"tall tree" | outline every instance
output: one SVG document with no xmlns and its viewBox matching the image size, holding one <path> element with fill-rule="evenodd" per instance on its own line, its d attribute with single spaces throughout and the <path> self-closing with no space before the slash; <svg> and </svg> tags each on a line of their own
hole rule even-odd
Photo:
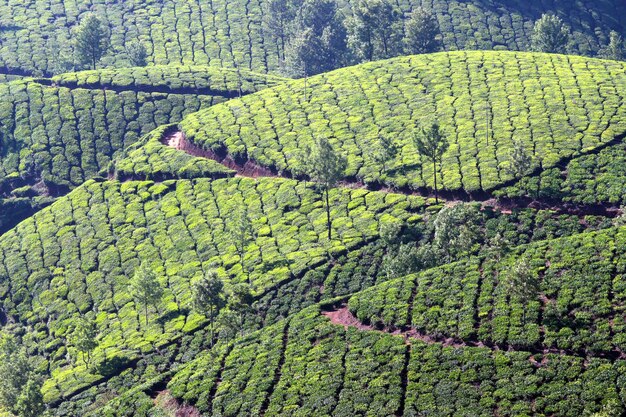
<svg viewBox="0 0 626 417">
<path fill-rule="evenodd" d="M 44 409 L 43 400 L 41 392 L 41 376 L 35 372 L 36 364 L 35 358 L 27 353 L 23 346 L 19 345 L 17 340 L 11 335 L 1 335 L 0 340 L 0 382 L 0 410 L 7 411 L 19 417 L 31 417 L 40 416 Z"/>
<path fill-rule="evenodd" d="M 406 53 L 417 54 L 422 54 L 436 52 L 441 48 L 441 43 L 438 38 L 439 34 L 439 27 L 437 19 L 435 15 L 429 11 L 418 6 L 411 14 L 405 25 L 405 36 L 404 40 Z"/>
<path fill-rule="evenodd" d="M 625 52 L 624 39 L 619 33 L 615 31 L 610 32 L 609 44 L 600 51 L 599 55 L 603 58 L 615 60 L 623 60 L 625 56 Z"/>
<path fill-rule="evenodd" d="M 216 315 L 226 304 L 224 296 L 224 284 L 219 278 L 216 272 L 211 270 L 198 280 L 192 284 L 192 306 L 197 312 L 206 316 L 209 318 L 211 334 L 211 338 L 210 342 L 212 347 L 214 338 L 214 324 Z"/>
<path fill-rule="evenodd" d="M 246 248 L 254 239 L 254 229 L 250 220 L 246 208 L 241 207 L 233 212 L 233 216 L 229 223 L 227 223 L 227 228 L 238 254 L 242 271 L 248 278 L 248 282 L 250 282 L 250 276 L 249 271 L 246 270 L 245 265 L 245 260 Z"/>
<path fill-rule="evenodd" d="M 346 61 L 347 46 L 346 41 L 346 31 L 342 21 L 339 17 L 335 0 L 305 0 L 297 11 L 293 24 L 293 34 L 285 51 L 285 71 L 289 76 L 304 77 L 328 71 L 343 66 Z"/>
<path fill-rule="evenodd" d="M 82 20 L 76 29 L 74 34 L 75 44 L 75 50 L 80 63 L 90 65 L 91 69 L 96 69 L 98 61 L 106 54 L 110 44 L 110 34 L 105 25 L 99 18 L 92 14 L 90 14 Z"/>
<path fill-rule="evenodd" d="M 442 157 L 449 147 L 449 143 L 437 123 L 433 123 L 429 129 L 419 128 L 414 137 L 414 144 L 419 154 L 427 158 L 432 163 L 433 169 L 434 187 L 436 203 L 438 203 L 437 165 L 442 163 Z"/>
<path fill-rule="evenodd" d="M 524 304 L 537 299 L 540 285 L 539 278 L 536 272 L 532 270 L 530 263 L 527 258 L 520 258 L 515 264 L 512 269 L 508 270 L 505 274 L 505 282 L 510 292 Z M 526 309 L 524 309 L 524 315 L 523 319 L 525 320 Z"/>
<path fill-rule="evenodd" d="M 515 178 L 521 178 L 528 173 L 532 165 L 532 158 L 524 146 L 523 142 L 520 140 L 515 140 L 513 144 L 513 148 L 510 155 L 509 160 L 509 165 L 506 169 L 507 172 Z"/>
<path fill-rule="evenodd" d="M 245 334 L 244 328 L 246 315 L 253 312 L 252 304 L 254 300 L 252 295 L 250 292 L 250 286 L 245 284 L 235 284 L 228 293 L 227 310 L 226 314 L 220 314 L 220 321 L 233 332 L 234 335 L 238 330 L 241 337 Z"/>
<path fill-rule="evenodd" d="M 82 353 L 84 362 L 89 365 L 91 359 L 91 353 L 97 346 L 96 338 L 97 334 L 97 330 L 95 322 L 87 318 L 81 318 L 78 322 L 72 334 L 72 343 L 78 351 Z M 84 359 L 85 353 L 87 356 L 87 360 Z"/>
<path fill-rule="evenodd" d="M 147 50 L 143 43 L 136 41 L 131 41 L 126 47 L 126 52 L 129 60 L 132 66 L 139 67 L 144 67 L 147 65 L 147 61 L 148 55 Z"/>
<path fill-rule="evenodd" d="M 464 255 L 470 254 L 474 250 L 478 243 L 478 239 L 482 234 L 479 225 L 481 221 L 480 216 L 480 208 L 475 204 L 458 203 L 452 206 L 447 206 L 441 209 L 437 214 L 433 222 L 435 231 L 434 233 L 433 244 L 444 253 L 447 261 L 453 261 Z"/>
<path fill-rule="evenodd" d="M 278 48 L 277 53 L 279 60 L 285 60 L 285 55 L 286 47 L 292 35 L 292 27 L 298 9 L 302 3 L 302 0 L 268 0 L 266 3 L 266 10 L 263 19 L 263 28 L 276 43 Z"/>
<path fill-rule="evenodd" d="M 8 410 L 16 411 L 15 408 L 22 389 L 26 385 L 29 376 L 32 371 L 32 366 L 24 349 L 19 347 L 18 343 L 13 336 L 5 335 L 0 340 L 0 381 L 3 381 L 0 385 L 0 408 Z"/>
<path fill-rule="evenodd" d="M 28 378 L 17 399 L 16 404 L 14 409 L 19 417 L 41 417 L 45 411 L 45 407 L 41 390 L 42 386 L 42 381 L 41 377 L 34 375 L 30 375 Z"/>
<path fill-rule="evenodd" d="M 157 306 L 161 301 L 163 294 L 163 289 L 159 283 L 156 275 L 147 262 L 142 262 L 135 272 L 133 277 L 130 281 L 129 287 L 129 291 L 135 299 L 137 303 L 144 306 L 145 319 L 146 326 L 148 322 L 148 308 L 151 306 Z"/>
<path fill-rule="evenodd" d="M 324 195 L 327 218 L 327 224 L 328 240 L 332 239 L 332 226 L 329 194 L 331 188 L 333 188 L 342 177 L 347 166 L 347 160 L 335 151 L 327 138 L 316 138 L 312 147 L 307 149 L 307 156 L 305 159 L 305 170 L 309 177 L 320 186 Z"/>
<path fill-rule="evenodd" d="M 398 148 L 391 137 L 386 135 L 379 135 L 378 140 L 373 151 L 372 156 L 373 160 L 382 167 L 381 173 L 386 173 L 387 171 L 389 162 L 393 160 L 397 156 L 398 152 Z"/>
<path fill-rule="evenodd" d="M 540 52 L 557 53 L 565 53 L 570 40 L 570 30 L 559 17 L 551 14 L 543 14 L 541 18 L 534 24 L 534 30 L 531 41 L 533 50 Z"/>
<path fill-rule="evenodd" d="M 360 0 L 353 8 L 353 15 L 346 22 L 348 33 L 348 44 L 353 53 L 361 60 L 368 61 L 393 57 L 401 54 L 403 33 L 402 14 L 394 5 L 387 0 Z"/>
</svg>

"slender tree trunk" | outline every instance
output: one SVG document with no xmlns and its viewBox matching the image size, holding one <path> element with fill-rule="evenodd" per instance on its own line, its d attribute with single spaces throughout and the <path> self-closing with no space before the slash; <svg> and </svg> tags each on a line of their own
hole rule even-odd
<svg viewBox="0 0 626 417">
<path fill-rule="evenodd" d="M 434 183 L 434 188 L 435 192 L 436 204 L 438 204 L 439 203 L 438 198 L 437 176 L 436 167 L 436 161 L 437 160 L 433 159 L 433 165 Z"/>
<path fill-rule="evenodd" d="M 214 335 L 214 322 L 213 311 L 213 307 L 211 307 L 210 310 L 210 330 L 211 332 L 210 347 L 213 347 Z"/>
<path fill-rule="evenodd" d="M 331 218 L 329 200 L 329 189 L 327 186 L 325 192 L 326 205 L 327 223 L 328 235 L 328 239 L 331 240 L 332 239 L 331 224 Z"/>
</svg>

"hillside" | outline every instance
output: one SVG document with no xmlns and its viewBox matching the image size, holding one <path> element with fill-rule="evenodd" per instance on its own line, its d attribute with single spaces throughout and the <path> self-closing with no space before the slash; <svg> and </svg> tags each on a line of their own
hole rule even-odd
<svg viewBox="0 0 626 417">
<path fill-rule="evenodd" d="M 66 322 L 95 311 L 99 330 L 107 337 L 99 341 L 98 357 L 116 358 L 123 363 L 134 360 L 140 351 L 147 353 L 171 343 L 202 325 L 203 317 L 189 313 L 190 280 L 208 268 L 216 268 L 227 283 L 247 283 L 259 304 L 260 317 L 266 321 L 294 310 L 310 296 L 309 289 L 332 264 L 330 260 L 350 252 L 356 254 L 378 235 L 378 221 L 419 221 L 417 214 L 425 208 L 424 199 L 356 190 L 335 190 L 332 195 L 335 217 L 333 222 L 334 240 L 326 241 L 321 195 L 308 185 L 288 180 L 204 179 L 159 182 L 89 182 L 0 237 L 0 284 L 5 331 L 34 331 L 31 348 L 46 359 L 52 377 L 44 391 L 45 400 L 53 401 L 101 378 L 97 375 L 88 375 L 77 380 L 67 358 Z M 133 272 L 143 260 L 157 270 L 168 290 L 162 309 L 155 312 L 153 323 L 146 327 L 135 304 L 126 289 Z M 231 228 L 242 207 L 252 223 L 254 240 L 248 247 L 243 265 L 233 244 Z M 275 293 L 295 280 L 294 294 L 286 299 L 274 299 Z"/>
<path fill-rule="evenodd" d="M 186 115 L 217 103 L 280 83 L 280 78 L 243 71 L 213 69 L 205 67 L 156 67 L 90 71 L 62 75 L 49 79 L 32 79 L 0 84 L 0 206 L 8 211 L 23 210 L 28 214 L 41 202 L 47 202 L 49 197 L 61 195 L 108 168 L 111 161 L 124 149 L 160 125 L 179 121 Z M 24 216 L 0 216 L 0 232 L 5 230 Z"/>
<path fill-rule="evenodd" d="M 476 193 L 497 189 L 514 179 L 508 171 L 510 154 L 515 141 L 520 141 L 532 159 L 532 169 L 549 169 L 580 155 L 596 152 L 607 146 L 619 144 L 626 134 L 623 101 L 626 94 L 626 68 L 624 63 L 558 55 L 500 52 L 454 52 L 401 58 L 356 66 L 309 78 L 306 89 L 303 81 L 295 81 L 236 100 L 232 100 L 186 117 L 180 124 L 189 142 L 206 149 L 223 150 L 242 160 L 248 159 L 288 175 L 302 170 L 302 152 L 313 137 L 326 136 L 348 160 L 346 177 L 372 184 L 385 184 L 410 189 L 433 188 L 432 166 L 416 152 L 413 137 L 416 127 L 438 122 L 451 145 L 445 154 L 437 175 L 444 190 Z M 375 159 L 381 136 L 393 140 L 399 154 L 384 166 Z"/>
<path fill-rule="evenodd" d="M 0 417 L 581 417 L 626 417 L 626 3 L 622 0 L 210 0 L 85 0 L 0 0 Z"/>
<path fill-rule="evenodd" d="M 150 62 L 159 65 L 209 65 L 215 67 L 236 67 L 260 72 L 277 71 L 279 64 L 276 40 L 267 34 L 268 0 L 250 2 L 221 0 L 208 3 L 194 1 L 179 3 L 168 0 L 160 2 L 126 1 L 122 2 L 70 1 L 29 0 L 22 2 L 5 2 L 0 5 L 1 27 L 0 72 L 18 75 L 48 75 L 72 60 L 72 29 L 87 12 L 94 12 L 106 19 L 112 34 L 111 51 L 102 63 L 108 67 L 126 67 L 129 62 L 124 48 L 130 41 L 139 40 L 147 46 Z M 624 34 L 626 30 L 626 6 L 619 0 L 564 2 L 485 1 L 431 0 L 403 0 L 396 3 L 405 14 L 417 6 L 428 7 L 435 12 L 442 33 L 444 46 L 447 50 L 504 48 L 514 50 L 528 50 L 534 21 L 544 13 L 559 14 L 572 29 L 574 52 L 593 56 L 607 41 L 609 31 L 614 30 Z M 339 1 L 344 14 L 351 15 L 349 2 Z"/>
<path fill-rule="evenodd" d="M 183 403 L 195 406 L 202 415 L 475 415 L 545 415 L 578 416 L 599 411 L 603 405 L 623 399 L 626 358 L 623 351 L 623 259 L 626 231 L 623 227 L 535 243 L 500 259 L 477 258 L 384 283 L 347 298 L 308 308 L 288 319 L 232 343 L 218 346 L 177 371 L 166 387 L 182 409 Z M 525 307 L 505 289 L 502 278 L 513 261 L 526 256 L 541 279 L 540 298 Z M 145 394 L 135 393 L 116 399 L 104 415 L 124 415 L 139 404 L 147 410 L 155 405 Z"/>
</svg>

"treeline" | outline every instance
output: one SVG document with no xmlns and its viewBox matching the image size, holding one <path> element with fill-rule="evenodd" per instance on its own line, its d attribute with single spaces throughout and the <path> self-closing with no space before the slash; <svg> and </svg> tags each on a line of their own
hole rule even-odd
<svg viewBox="0 0 626 417">
<path fill-rule="evenodd" d="M 442 35 L 436 15 L 428 9 L 417 7 L 408 15 L 388 0 L 362 0 L 353 4 L 349 13 L 339 7 L 335 0 L 269 0 L 262 25 L 277 46 L 277 53 L 283 74 L 292 77 L 303 77 L 317 74 L 352 64 L 389 58 L 402 55 L 430 53 L 442 50 Z M 557 15 L 545 14 L 535 22 L 532 38 L 532 49 L 539 52 L 566 53 L 573 51 L 573 41 L 570 28 Z M 624 41 L 617 32 L 611 32 L 609 44 L 602 48 L 598 55 L 605 58 L 620 60 L 624 58 Z"/>
<path fill-rule="evenodd" d="M 267 11 L 264 15 L 263 28 L 277 44 L 277 51 L 283 74 L 295 77 L 309 76 L 356 63 L 383 59 L 406 54 L 428 53 L 440 50 L 442 46 L 437 19 L 431 11 L 417 7 L 407 18 L 398 7 L 385 0 L 360 1 L 353 6 L 351 15 L 346 16 L 334 0 L 270 0 L 267 5 Z"/>
</svg>

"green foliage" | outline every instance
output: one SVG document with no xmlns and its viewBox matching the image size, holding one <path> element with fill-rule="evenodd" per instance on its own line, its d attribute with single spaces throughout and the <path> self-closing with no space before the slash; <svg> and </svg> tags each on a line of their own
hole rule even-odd
<svg viewBox="0 0 626 417">
<path fill-rule="evenodd" d="M 623 37 L 619 33 L 615 31 L 611 31 L 609 37 L 609 42 L 607 46 L 601 49 L 599 55 L 604 58 L 608 59 L 619 60 L 624 60 L 625 54 L 625 46 Z"/>
<path fill-rule="evenodd" d="M 521 141 L 515 141 L 511 153 L 509 160 L 509 165 L 507 169 L 508 173 L 515 178 L 519 178 L 522 177 L 528 173 L 532 166 L 532 158 L 530 154 L 529 154 Z"/>
<path fill-rule="evenodd" d="M 136 41 L 131 41 L 126 47 L 126 52 L 128 56 L 131 66 L 136 67 L 143 67 L 147 65 L 148 61 L 148 53 L 146 48 L 143 43 Z"/>
<path fill-rule="evenodd" d="M 450 145 L 443 133 L 440 127 L 437 123 L 433 123 L 430 128 L 426 129 L 422 128 L 417 133 L 414 138 L 414 144 L 419 154 L 426 158 L 432 163 L 433 167 L 434 188 L 436 203 L 438 203 L 437 170 L 437 164 L 441 164 L 443 155 L 446 152 Z"/>
<path fill-rule="evenodd" d="M 110 35 L 106 28 L 106 24 L 101 21 L 97 16 L 91 14 L 83 18 L 77 27 L 74 34 L 75 44 L 75 52 L 80 63 L 89 65 L 92 70 L 95 70 L 98 62 L 106 53 L 110 44 Z"/>
<path fill-rule="evenodd" d="M 226 301 L 224 297 L 224 283 L 218 276 L 216 272 L 211 270 L 207 272 L 204 276 L 192 283 L 192 306 L 195 311 L 208 317 L 211 329 L 211 346 L 213 343 L 214 335 L 213 333 L 215 317 L 222 308 L 226 306 Z"/>
<path fill-rule="evenodd" d="M 239 207 L 236 211 L 232 213 L 232 217 L 226 226 L 231 236 L 231 240 L 235 246 L 240 259 L 241 269 L 244 273 L 248 273 L 245 263 L 246 247 L 255 240 L 254 229 L 245 207 Z"/>
<path fill-rule="evenodd" d="M 246 284 L 254 297 L 253 311 L 246 313 L 244 330 L 255 328 L 256 323 L 271 323 L 320 299 L 334 297 L 337 291 L 345 291 L 343 284 L 335 286 L 330 281 L 342 281 L 334 271 L 326 290 L 320 291 L 334 260 L 346 256 L 357 257 L 375 240 L 382 220 L 406 223 L 424 210 L 426 203 L 424 198 L 360 190 L 330 189 L 333 241 L 328 243 L 324 196 L 313 184 L 273 178 L 248 179 L 244 178 L 220 179 L 199 178 L 158 183 L 147 181 L 90 181 L 0 237 L 0 290 L 3 312 L 25 326 L 45 323 L 49 330 L 34 340 L 26 340 L 24 345 L 44 352 L 49 372 L 43 390 L 46 402 L 57 401 L 127 371 L 139 358 L 165 351 L 165 347 L 198 332 L 199 341 L 186 341 L 183 353 L 173 353 L 164 363 L 188 361 L 208 340 L 208 320 L 188 310 L 192 280 L 207 270 L 216 269 L 224 281 L 226 293 L 230 294 L 234 284 Z M 98 346 L 94 349 L 90 366 L 70 362 L 65 341 L 80 317 L 94 311 L 98 334 Z M 129 282 L 141 262 L 147 262 L 165 291 L 158 312 L 148 309 L 147 323 L 145 319 L 145 304 L 133 302 L 133 293 L 129 292 Z M 246 271 L 242 270 L 239 257 L 226 226 L 240 207 L 245 207 L 254 230 L 252 242 L 246 248 Z M 351 267 L 341 268 L 351 285 L 368 285 L 350 273 Z M 376 264 L 381 257 L 361 260 L 361 266 Z M 111 389 L 125 389 L 127 382 L 118 382 Z M 73 414 L 82 415 L 79 401 Z M 216 320 L 216 332 L 221 334 L 221 324 Z M 136 378 L 145 378 L 138 369 Z M 226 310 L 237 311 L 230 305 Z"/>
<path fill-rule="evenodd" d="M 494 194 L 498 196 L 516 197 L 521 196 L 530 196 L 534 198 L 545 198 L 581 204 L 609 204 L 618 206 L 626 203 L 626 191 L 623 186 L 626 176 L 626 144 L 620 142 L 597 152 L 593 152 L 568 160 L 563 169 L 555 168 L 541 171 L 539 174 L 529 175 L 522 178 L 513 185 L 498 189 Z"/>
<path fill-rule="evenodd" d="M 374 162 L 382 166 L 382 173 L 387 173 L 389 168 L 389 164 L 395 159 L 398 154 L 399 150 L 391 137 L 385 136 L 380 135 L 378 139 L 379 139 L 378 143 L 376 147 L 372 156 Z"/>
<path fill-rule="evenodd" d="M 72 343 L 76 349 L 84 355 L 87 354 L 86 364 L 89 364 L 91 360 L 91 353 L 97 346 L 97 341 L 95 340 L 97 336 L 97 330 L 96 323 L 92 320 L 86 317 L 78 320 L 71 336 Z"/>
<path fill-rule="evenodd" d="M 0 67 L 35 74 L 48 74 L 71 70 L 71 57 L 66 56 L 72 51 L 73 37 L 72 28 L 79 23 L 87 11 L 99 16 L 106 16 L 111 34 L 111 51 L 99 64 L 108 67 L 124 67 L 129 64 L 125 48 L 131 40 L 140 40 L 149 52 L 148 63 L 156 65 L 206 65 L 216 68 L 224 67 L 254 70 L 265 73 L 280 70 L 284 56 L 280 38 L 270 33 L 267 20 L 279 10 L 292 10 L 291 2 L 298 6 L 299 1 L 274 3 L 290 3 L 286 8 L 273 6 L 270 0 L 250 3 L 239 0 L 215 0 L 209 4 L 196 0 L 183 4 L 170 0 L 154 3 L 141 0 L 129 0 L 122 2 L 99 2 L 80 7 L 69 1 L 29 0 L 22 2 L 10 2 L 0 5 L 1 15 L 16 27 L 2 31 L 2 43 L 0 47 Z M 492 2 L 449 0 L 401 0 L 393 3 L 406 16 L 419 7 L 431 10 L 437 17 L 445 50 L 505 49 L 510 50 L 530 50 L 534 22 L 549 10 L 563 19 L 572 28 L 573 52 L 594 56 L 608 41 L 610 30 L 624 34 L 626 7 L 622 0 L 599 0 L 591 2 L 553 2 L 549 4 L 519 0 L 496 0 Z M 342 13 L 350 18 L 352 2 L 341 0 L 338 5 Z M 291 11 L 276 16 L 277 21 L 292 22 L 295 15 Z M 398 30 L 402 38 L 402 26 Z"/>
<path fill-rule="evenodd" d="M 622 79 L 625 63 L 549 54 L 490 52 L 455 52 L 414 56 L 356 66 L 309 78 L 307 82 L 307 100 L 302 99 L 304 80 L 294 81 L 236 100 L 220 104 L 187 117 L 180 124 L 190 142 L 207 149 L 225 147 L 231 154 L 249 158 L 261 165 L 288 172 L 301 172 L 306 158 L 301 157 L 317 136 L 331 138 L 335 150 L 349 159 L 345 175 L 369 183 L 384 181 L 395 186 L 415 188 L 434 187 L 433 165 L 416 153 L 412 142 L 417 126 L 429 126 L 435 119 L 445 132 L 450 146 L 443 156 L 437 180 L 442 189 L 472 191 L 493 189 L 514 178 L 507 171 L 507 162 L 515 141 L 520 141 L 536 161 L 540 159 L 543 169 L 550 169 L 571 158 L 591 152 L 622 134 L 621 122 L 626 116 L 620 97 L 625 94 Z M 392 137 L 399 151 L 386 175 L 370 159 L 377 149 L 380 135 Z M 485 143 L 486 124 L 476 120 L 484 114 L 486 101 L 489 105 L 493 140 Z"/>
<path fill-rule="evenodd" d="M 539 278 L 536 272 L 532 270 L 530 263 L 527 259 L 521 257 L 514 265 L 511 270 L 504 275 L 504 279 L 509 288 L 510 293 L 519 299 L 524 304 L 536 300 L 540 290 L 539 286 L 540 286 Z"/>
<path fill-rule="evenodd" d="M 161 302 L 164 292 L 162 287 L 157 278 L 157 276 L 147 262 L 142 262 L 137 269 L 129 283 L 129 293 L 135 298 L 136 302 L 144 306 L 146 326 L 148 322 L 148 307 L 152 306 L 156 307 Z"/>
<path fill-rule="evenodd" d="M 19 417 L 42 417 L 45 408 L 41 391 L 41 383 L 39 379 L 30 377 L 27 381 L 18 398 L 14 409 Z"/>
<path fill-rule="evenodd" d="M 285 50 L 285 72 L 289 75 L 296 77 L 308 76 L 323 73 L 340 67 L 347 63 L 346 56 L 347 52 L 346 45 L 346 31 L 339 16 L 335 0 L 304 0 L 297 11 L 291 30 L 293 34 Z"/>
<path fill-rule="evenodd" d="M 405 51 L 410 54 L 418 54 L 437 52 L 441 48 L 439 37 L 439 27 L 435 14 L 418 6 L 411 14 L 405 24 L 405 36 L 404 40 L 405 46 Z"/>
<path fill-rule="evenodd" d="M 19 417 L 36 417 L 40 416 L 44 408 L 41 391 L 41 377 L 35 372 L 36 360 L 28 355 L 24 346 L 12 335 L 3 333 L 0 340 L 0 379 L 2 383 L 0 387 L 0 410 L 12 412 Z"/>
<path fill-rule="evenodd" d="M 468 342 L 479 341 L 483 343 L 525 349 L 539 346 L 541 350 L 564 350 L 600 356 L 623 349 L 625 328 L 621 314 L 623 307 L 622 280 L 624 266 L 621 260 L 626 228 L 612 228 L 604 231 L 580 234 L 564 238 L 537 242 L 517 249 L 498 260 L 490 256 L 471 258 L 384 283 L 379 289 L 368 289 L 350 299 L 349 304 L 351 310 L 361 321 L 392 327 L 410 327 L 418 332 L 438 338 L 451 338 Z"/>
<path fill-rule="evenodd" d="M 532 39 L 532 46 L 534 51 L 553 53 L 565 53 L 570 39 L 570 30 L 558 16 L 550 14 L 543 14 L 541 18 L 535 23 Z"/>
<path fill-rule="evenodd" d="M 360 0 L 352 6 L 352 16 L 347 20 L 348 42 L 353 54 L 362 61 L 371 61 L 393 57 L 399 55 L 401 50 L 402 30 L 402 16 L 400 11 L 391 3 L 386 0 Z"/>
<path fill-rule="evenodd" d="M 57 197 L 107 169 L 112 160 L 120 156 L 124 149 L 161 124 L 176 122 L 188 114 L 235 96 L 246 94 L 280 82 L 280 78 L 243 71 L 181 66 L 177 67 L 152 67 L 117 70 L 88 71 L 61 75 L 50 80 L 20 81 L 0 85 L 0 113 L 3 121 L 0 130 L 0 199 L 6 199 L 4 205 L 13 206 L 6 220 L 4 209 L 0 215 L 0 222 L 11 226 L 31 211 L 50 202 L 48 196 Z M 218 164 L 200 160 L 160 145 L 158 137 L 145 148 L 133 154 L 134 159 L 123 167 L 132 178 L 159 178 L 160 173 L 170 178 L 189 178 L 206 173 L 219 173 L 229 171 Z M 29 201 L 15 201 L 24 194 L 28 195 Z"/>
<path fill-rule="evenodd" d="M 329 199 L 330 189 L 335 186 L 340 179 L 344 174 L 347 164 L 347 160 L 337 152 L 326 138 L 321 137 L 315 139 L 313 147 L 306 150 L 305 163 L 306 163 L 305 170 L 308 176 L 320 186 L 324 193 L 327 219 L 328 240 L 332 239 L 332 228 L 330 198 Z"/>
</svg>

